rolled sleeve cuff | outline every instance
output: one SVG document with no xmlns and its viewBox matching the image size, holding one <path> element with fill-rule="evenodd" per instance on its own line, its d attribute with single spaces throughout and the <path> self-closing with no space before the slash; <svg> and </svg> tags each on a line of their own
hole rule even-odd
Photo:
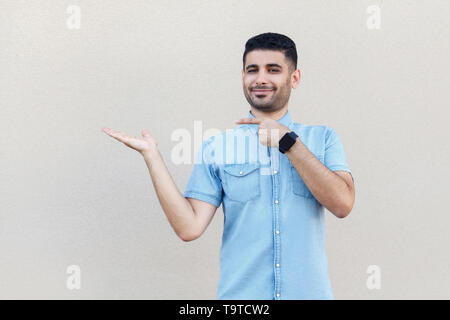
<svg viewBox="0 0 450 320">
<path fill-rule="evenodd" d="M 334 172 L 335 171 L 346 171 L 350 173 L 353 181 L 354 181 L 353 175 L 351 170 L 346 166 L 340 165 L 334 165 L 336 166 L 331 166 L 328 168 L 329 170 Z"/>
<path fill-rule="evenodd" d="M 210 203 L 216 206 L 216 207 L 220 207 L 221 201 L 221 199 L 219 199 L 213 196 L 207 194 L 191 191 L 185 191 L 184 193 L 184 197 L 188 197 L 193 198 Z"/>
</svg>

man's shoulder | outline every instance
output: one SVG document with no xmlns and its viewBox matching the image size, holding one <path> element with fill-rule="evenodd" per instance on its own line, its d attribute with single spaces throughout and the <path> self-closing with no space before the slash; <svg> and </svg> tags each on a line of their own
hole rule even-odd
<svg viewBox="0 0 450 320">
<path fill-rule="evenodd" d="M 324 154 L 327 143 L 331 134 L 334 129 L 329 126 L 325 125 L 320 125 L 297 123 L 294 122 L 292 128 L 295 133 L 299 136 L 301 140 L 309 149 L 311 151 L 316 154 Z"/>
</svg>

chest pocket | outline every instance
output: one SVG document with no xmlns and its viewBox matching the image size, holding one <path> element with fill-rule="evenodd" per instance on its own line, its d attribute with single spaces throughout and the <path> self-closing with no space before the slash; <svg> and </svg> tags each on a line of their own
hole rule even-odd
<svg viewBox="0 0 450 320">
<path fill-rule="evenodd" d="M 291 165 L 291 181 L 292 189 L 293 193 L 299 196 L 309 198 L 314 198 L 314 196 L 313 195 L 304 182 L 294 166 Z M 322 154 L 320 155 L 316 155 L 317 159 L 324 163 L 324 155 Z"/>
<path fill-rule="evenodd" d="M 260 195 L 260 176 L 259 171 L 260 163 L 244 163 L 240 164 L 228 164 L 224 166 L 224 178 L 223 185 L 224 193 L 232 200 L 242 202 L 246 202 L 259 197 Z"/>
</svg>

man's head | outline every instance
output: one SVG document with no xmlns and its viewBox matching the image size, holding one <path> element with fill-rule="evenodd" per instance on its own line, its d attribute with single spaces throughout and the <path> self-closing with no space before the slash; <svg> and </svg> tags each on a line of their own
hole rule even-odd
<svg viewBox="0 0 450 320">
<path fill-rule="evenodd" d="M 258 110 L 265 112 L 273 112 L 284 108 L 287 104 L 290 96 L 291 88 L 296 88 L 300 79 L 300 72 L 297 68 L 297 53 L 295 44 L 289 37 L 275 33 L 264 33 L 249 39 L 245 45 L 245 51 L 243 55 L 243 64 L 242 77 L 244 94 L 250 105 Z M 266 91 L 258 91 L 262 89 Z"/>
</svg>

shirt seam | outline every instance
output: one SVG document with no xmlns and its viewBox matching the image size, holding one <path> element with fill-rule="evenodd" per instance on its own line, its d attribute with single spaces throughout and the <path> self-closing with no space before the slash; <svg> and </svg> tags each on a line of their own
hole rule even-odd
<svg viewBox="0 0 450 320">
<path fill-rule="evenodd" d="M 346 166 L 342 165 L 334 165 L 332 166 L 328 166 L 327 168 L 331 171 L 342 170 L 350 172 L 352 171 Z"/>
</svg>

